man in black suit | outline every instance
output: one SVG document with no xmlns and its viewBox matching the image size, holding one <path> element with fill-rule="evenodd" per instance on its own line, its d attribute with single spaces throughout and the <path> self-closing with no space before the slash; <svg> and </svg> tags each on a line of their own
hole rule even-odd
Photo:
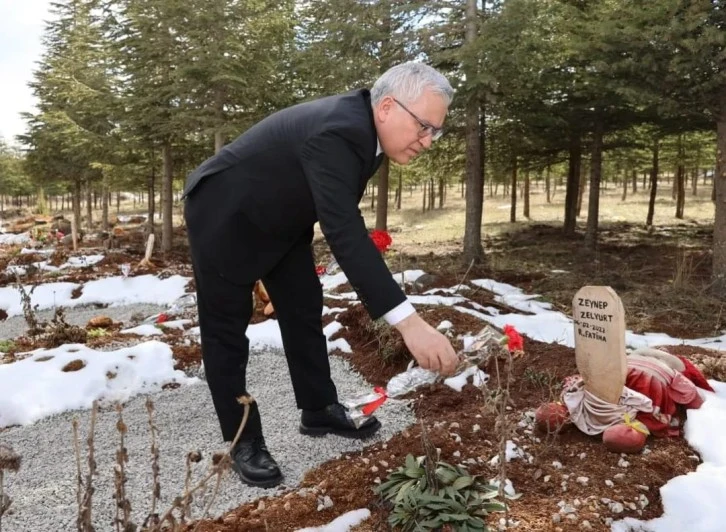
<svg viewBox="0 0 726 532">
<path fill-rule="evenodd" d="M 373 319 L 383 317 L 400 331 L 408 348 L 421 366 L 449 375 L 458 361 L 449 340 L 416 314 L 369 237 L 358 206 L 367 183 L 385 156 L 404 165 L 438 139 L 453 92 L 446 78 L 424 64 L 405 63 L 384 73 L 369 90 L 358 90 L 293 106 L 274 114 L 256 124 L 189 175 L 184 192 L 186 221 L 196 282 L 202 350 L 206 376 L 225 441 L 233 440 L 241 421 L 243 409 L 237 399 L 246 394 L 246 369 L 250 346 L 245 334 L 252 312 L 252 290 L 256 279 L 262 279 L 275 307 L 298 408 L 302 410 L 300 432 L 311 435 L 335 434 L 353 438 L 370 437 L 381 425 L 374 416 L 357 428 L 339 401 L 331 376 L 321 320 L 323 297 L 311 250 L 314 224 L 318 221 L 332 252 Z M 265 444 L 258 407 L 253 403 L 248 422 L 232 454 L 234 467 L 244 483 L 268 488 L 281 482 L 283 476 Z"/>
</svg>

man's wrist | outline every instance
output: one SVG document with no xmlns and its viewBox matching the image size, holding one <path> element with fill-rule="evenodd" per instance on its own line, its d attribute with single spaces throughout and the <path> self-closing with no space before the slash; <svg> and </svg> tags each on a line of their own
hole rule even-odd
<svg viewBox="0 0 726 532">
<path fill-rule="evenodd" d="M 412 315 L 416 313 L 416 311 L 412 304 L 407 299 L 383 315 L 383 319 L 390 325 L 396 327 L 403 321 Z"/>
</svg>

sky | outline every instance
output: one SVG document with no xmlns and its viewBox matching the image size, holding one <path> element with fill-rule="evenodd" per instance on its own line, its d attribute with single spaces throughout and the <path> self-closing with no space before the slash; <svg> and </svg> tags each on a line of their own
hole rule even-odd
<svg viewBox="0 0 726 532">
<path fill-rule="evenodd" d="M 0 137 L 10 144 L 15 144 L 14 137 L 24 132 L 25 124 L 18 113 L 34 110 L 34 99 L 27 84 L 32 78 L 33 71 L 36 67 L 35 62 L 39 60 L 42 54 L 41 37 L 45 21 L 48 17 L 49 0 L 0 0 Z"/>
<path fill-rule="evenodd" d="M 185 385 L 199 385 L 200 381 L 174 369 L 171 348 L 161 340 L 145 338 L 140 344 L 95 356 L 93 350 L 84 345 L 64 345 L 54 349 L 33 351 L 28 358 L 0 366 L 0 427 L 16 424 L 26 425 L 53 414 L 73 409 L 89 409 L 95 399 L 124 401 L 138 394 L 159 391 L 165 383 L 174 382 Z M 726 519 L 726 507 L 722 499 L 726 487 L 726 384 L 711 380 L 715 393 L 701 391 L 706 401 L 700 409 L 689 411 L 683 435 L 703 459 L 694 472 L 673 478 L 660 488 L 664 510 L 663 516 L 646 522 L 628 518 L 613 522 L 612 532 L 675 532 L 685 530 L 704 532 L 720 532 Z M 477 311 L 460 306 L 466 299 L 467 286 L 445 290 L 446 296 L 429 295 L 409 296 L 413 303 L 447 305 L 460 312 L 477 315 L 483 322 L 501 327 L 512 323 L 524 337 L 572 346 L 572 319 L 554 310 L 549 303 L 538 301 L 538 296 L 524 293 L 518 288 L 488 279 L 471 280 L 471 284 L 494 293 L 497 299 L 516 310 L 508 313 L 469 302 Z M 182 306 L 179 298 L 189 299 L 184 289 L 189 278 L 178 276 L 161 279 L 153 275 L 126 277 L 122 275 L 86 282 L 80 298 L 71 299 L 75 283 L 45 283 L 32 293 L 33 303 L 44 309 L 60 304 L 66 306 L 95 302 L 121 305 L 142 302 Z M 271 319 L 251 326 L 247 332 L 252 350 L 267 345 L 283 348 L 278 321 Z M 360 509 L 340 516 L 330 524 L 298 532 L 345 532 L 369 516 L 367 509 Z M 661 334 L 636 335 L 628 330 L 625 340 L 629 346 L 679 344 L 684 341 Z M 14 287 L 0 288 L 0 307 L 11 315 L 19 313 L 19 295 Z M 321 276 L 321 282 L 326 293 L 348 281 L 343 273 Z M 147 319 L 145 325 L 124 331 L 146 337 L 158 335 L 158 329 Z M 726 350 L 723 337 L 685 341 L 721 350 Z M 469 371 L 444 382 L 459 391 L 468 377 L 483 377 Z M 71 361 L 82 359 L 86 365 L 78 371 L 65 372 L 61 369 Z M 327 343 L 329 351 L 337 348 L 350 353 L 350 346 L 342 339 Z M 334 320 L 323 331 L 328 339 L 343 326 Z M 67 263 L 66 268 L 96 261 L 97 255 Z M 414 280 L 425 272 L 417 270 L 403 272 L 406 279 Z M 185 330 L 185 335 L 198 342 L 199 327 Z M 165 326 L 182 328 L 189 320 L 165 321 Z M 325 307 L 324 313 L 336 314 L 344 309 Z M 443 321 L 437 328 L 444 330 L 451 324 Z M 403 276 L 394 274 L 396 281 Z"/>
</svg>

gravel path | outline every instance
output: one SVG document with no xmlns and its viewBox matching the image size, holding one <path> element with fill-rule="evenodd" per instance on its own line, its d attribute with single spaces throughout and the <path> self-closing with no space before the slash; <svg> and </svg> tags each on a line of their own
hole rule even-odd
<svg viewBox="0 0 726 532">
<path fill-rule="evenodd" d="M 133 315 L 137 313 L 144 316 L 154 315 L 165 310 L 167 306 L 148 304 L 132 304 L 134 305 L 111 306 L 104 308 L 98 308 L 94 306 L 81 306 L 65 309 L 65 317 L 67 322 L 72 325 L 85 326 L 90 319 L 96 316 L 105 315 L 117 322 L 130 323 Z M 12 339 L 22 335 L 27 331 L 27 324 L 23 316 L 13 316 L 0 323 L 0 340 L 7 339 Z M 54 310 L 50 309 L 36 312 L 38 320 L 50 321 L 54 315 Z"/>
<path fill-rule="evenodd" d="M 76 530 L 76 471 L 72 440 L 71 420 L 78 415 L 82 441 L 88 429 L 89 411 L 67 413 L 42 420 L 28 427 L 16 427 L 0 432 L 0 441 L 14 447 L 23 457 L 21 471 L 6 475 L 6 493 L 13 498 L 12 513 L 3 518 L 3 532 L 50 532 Z M 252 353 L 248 369 L 249 390 L 259 401 L 268 446 L 280 465 L 286 480 L 284 487 L 296 487 L 307 470 L 342 453 L 362 448 L 363 443 L 338 437 L 310 438 L 298 434 L 299 413 L 296 409 L 285 358 L 280 350 Z M 196 478 L 207 470 L 213 452 L 224 449 L 207 385 L 203 382 L 154 394 L 156 424 L 160 431 L 160 468 L 162 494 L 161 511 L 166 511 L 175 496 L 182 494 L 186 454 L 192 450 L 200 450 L 204 460 L 195 466 Z M 129 456 L 127 489 L 135 522 L 140 525 L 149 509 L 151 497 L 150 437 L 144 397 L 136 397 L 126 405 L 123 415 L 129 429 L 125 440 Z M 109 408 L 102 411 L 97 421 L 95 449 L 98 472 L 94 484 L 93 524 L 99 532 L 114 530 L 113 472 L 114 458 L 119 439 L 115 428 L 117 413 Z M 275 491 L 244 486 L 232 472 L 226 474 L 211 513 L 216 516 L 245 502 Z M 378 411 L 383 427 L 378 435 L 367 443 L 388 438 L 414 421 L 413 416 L 403 402 L 390 401 Z M 331 369 L 341 398 L 370 391 L 371 387 L 340 358 L 331 356 Z M 101 312 L 122 320 L 108 308 L 80 317 L 81 309 L 76 309 L 68 316 L 81 321 Z M 150 314 L 158 311 L 145 304 L 144 309 L 120 306 L 119 311 L 131 313 L 140 311 Z M 200 505 L 194 508 L 194 516 L 200 516 Z"/>
</svg>

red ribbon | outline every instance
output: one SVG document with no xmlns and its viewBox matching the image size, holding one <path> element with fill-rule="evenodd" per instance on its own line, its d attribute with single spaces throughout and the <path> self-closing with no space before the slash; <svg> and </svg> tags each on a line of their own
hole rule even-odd
<svg viewBox="0 0 726 532">
<path fill-rule="evenodd" d="M 362 408 L 362 412 L 365 416 L 369 416 L 380 406 L 386 401 L 388 397 L 386 392 L 384 388 L 380 387 L 375 387 L 374 392 L 382 396 L 368 404 L 367 404 Z"/>
</svg>

